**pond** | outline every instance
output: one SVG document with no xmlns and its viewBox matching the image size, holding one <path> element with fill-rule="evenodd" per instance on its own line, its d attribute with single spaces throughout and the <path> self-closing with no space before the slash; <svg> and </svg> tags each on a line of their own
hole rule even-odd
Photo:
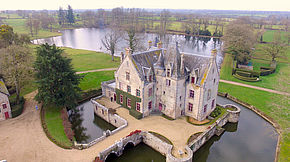
<svg viewBox="0 0 290 162">
<path fill-rule="evenodd" d="M 75 137 L 78 143 L 88 143 L 102 136 L 104 131 L 109 130 L 113 130 L 117 128 L 115 127 L 101 118 L 94 114 L 94 110 L 93 105 L 90 101 L 86 101 L 88 102 L 83 103 L 76 108 L 80 111 L 78 113 L 79 117 L 78 118 L 73 120 L 72 123 L 76 123 L 76 126 L 74 130 L 75 134 Z"/>
<path fill-rule="evenodd" d="M 174 43 L 178 41 L 180 45 L 180 51 L 197 54 L 204 55 L 210 55 L 212 49 L 218 49 L 217 59 L 218 65 L 220 65 L 223 57 L 220 51 L 222 43 L 219 39 L 214 38 L 200 37 L 187 37 L 187 38 L 183 35 L 174 35 L 168 34 L 160 38 L 157 34 L 149 33 L 137 33 L 141 43 L 140 51 L 146 50 L 148 46 L 148 42 L 149 40 L 153 41 L 153 44 L 156 44 L 156 41 L 160 40 L 163 42 L 163 46 L 166 47 L 170 44 Z M 88 28 L 81 28 L 79 29 L 69 29 L 61 31 L 62 36 L 40 39 L 33 40 L 33 43 L 38 44 L 46 43 L 51 44 L 56 44 L 56 46 L 64 47 L 68 47 L 72 48 L 90 50 L 95 51 L 108 52 L 102 44 L 102 40 L 106 34 L 106 33 L 110 32 L 110 29 Z M 129 46 L 126 40 L 126 34 L 124 33 L 117 46 L 117 50 L 116 55 L 120 55 L 120 52 L 125 50 L 124 49 Z"/>
</svg>

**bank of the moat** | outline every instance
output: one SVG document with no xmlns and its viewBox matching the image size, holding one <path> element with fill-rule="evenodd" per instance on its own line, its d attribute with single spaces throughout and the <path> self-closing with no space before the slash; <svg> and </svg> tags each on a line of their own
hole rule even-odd
<svg viewBox="0 0 290 162">
<path fill-rule="evenodd" d="M 275 157 L 275 150 L 277 142 L 277 135 L 274 128 L 267 122 L 262 118 L 255 113 L 242 106 L 224 98 L 218 97 L 217 103 L 222 105 L 227 104 L 234 104 L 238 106 L 242 109 L 239 122 L 235 124 L 227 124 L 223 127 L 226 131 L 220 136 L 215 135 L 206 142 L 198 151 L 193 154 L 193 161 L 270 161 L 274 161 Z M 152 160 L 155 159 L 155 161 L 164 161 L 165 157 L 151 148 L 147 146 L 142 143 L 142 144 L 130 149 L 125 149 L 120 157 L 114 157 L 115 153 L 110 154 L 109 158 L 112 160 L 117 158 L 118 161 L 124 159 L 136 160 L 136 158 L 142 159 L 143 156 L 144 160 L 152 155 Z M 94 108 L 89 102 L 85 104 L 91 105 L 90 109 L 93 110 Z M 137 157 L 138 151 L 143 153 L 138 156 Z M 122 116 L 123 112 L 120 113 L 116 112 Z"/>
</svg>

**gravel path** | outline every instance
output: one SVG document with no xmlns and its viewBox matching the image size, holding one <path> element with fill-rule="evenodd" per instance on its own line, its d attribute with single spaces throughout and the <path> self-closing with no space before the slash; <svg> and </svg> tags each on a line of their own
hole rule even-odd
<svg viewBox="0 0 290 162">
<path fill-rule="evenodd" d="M 250 85 L 236 82 L 225 80 L 220 80 L 220 82 L 231 84 L 240 86 L 247 87 L 260 90 L 272 93 L 274 93 L 282 95 L 286 95 L 290 96 L 290 94 L 286 92 L 283 92 L 275 90 L 264 88 Z"/>
</svg>

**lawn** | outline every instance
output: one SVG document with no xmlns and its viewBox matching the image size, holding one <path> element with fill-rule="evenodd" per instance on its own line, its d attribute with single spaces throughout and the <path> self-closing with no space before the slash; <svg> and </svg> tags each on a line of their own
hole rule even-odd
<svg viewBox="0 0 290 162">
<path fill-rule="evenodd" d="M 67 48 L 63 48 L 68 57 L 72 59 L 72 63 L 73 67 L 76 71 L 84 71 L 97 69 L 112 68 L 116 68 L 119 66 L 120 62 L 120 58 L 118 57 L 114 57 L 114 61 L 111 60 L 111 56 L 107 54 L 99 52 L 92 51 L 86 50 L 77 49 Z"/>
<path fill-rule="evenodd" d="M 289 132 L 290 120 L 289 115 L 290 111 L 289 106 L 290 97 L 288 96 L 284 96 L 271 93 L 250 88 L 233 85 L 224 83 L 219 83 L 219 92 L 226 92 L 233 96 L 234 96 L 241 100 L 253 105 L 266 114 L 272 117 L 282 128 L 283 133 L 282 134 L 281 146 L 281 150 L 279 158 L 279 161 L 283 162 L 290 161 L 289 154 L 290 156 L 289 146 L 290 148 L 290 136 Z"/>
<path fill-rule="evenodd" d="M 3 22 L 5 23 L 12 27 L 13 27 L 14 32 L 21 34 L 28 34 L 30 33 L 28 28 L 27 28 L 25 24 L 26 19 L 7 19 Z M 58 36 L 62 34 L 58 32 L 53 31 L 55 32 L 51 32 L 48 30 L 40 29 L 37 35 L 35 35 L 30 39 L 45 38 L 47 37 Z"/>
<path fill-rule="evenodd" d="M 62 109 L 51 106 L 49 106 L 45 108 L 45 120 L 47 127 L 48 131 L 53 138 L 60 143 L 68 147 L 70 147 L 72 146 L 72 142 L 69 140 L 65 134 L 64 129 L 62 122 L 60 110 Z"/>
<path fill-rule="evenodd" d="M 91 90 L 93 89 L 97 89 L 101 88 L 101 82 L 114 79 L 114 71 L 103 71 L 99 72 L 94 72 L 83 74 L 79 74 L 84 77 L 79 86 L 83 91 Z"/>
<path fill-rule="evenodd" d="M 266 30 L 266 31 L 263 36 L 263 41 L 268 42 L 272 42 L 273 41 L 274 33 L 278 31 L 276 30 Z M 287 41 L 286 32 L 285 31 L 281 31 L 282 40 Z"/>
<path fill-rule="evenodd" d="M 230 54 L 226 54 L 224 58 L 224 61 L 222 65 L 222 69 L 220 73 L 220 78 L 226 80 L 242 83 L 260 87 L 277 90 L 281 91 L 290 92 L 290 87 L 286 85 L 289 83 L 289 78 L 288 80 L 287 76 L 290 76 L 290 72 L 289 69 L 290 67 L 288 63 L 278 63 L 277 65 L 276 72 L 267 76 L 260 76 L 261 81 L 257 82 L 249 82 L 243 81 L 233 77 L 232 74 L 232 62 L 233 60 Z M 259 70 L 260 66 L 269 66 L 269 61 L 262 60 L 258 59 L 252 59 L 253 64 L 255 70 Z M 277 84 L 281 84 L 278 87 Z"/>
</svg>

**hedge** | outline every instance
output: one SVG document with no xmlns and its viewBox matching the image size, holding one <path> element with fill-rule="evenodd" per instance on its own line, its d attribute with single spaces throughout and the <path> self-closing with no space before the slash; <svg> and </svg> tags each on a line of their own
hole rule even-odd
<svg viewBox="0 0 290 162">
<path fill-rule="evenodd" d="M 97 89 L 93 90 L 87 91 L 81 93 L 81 98 L 78 102 L 80 103 L 88 100 L 89 99 L 93 98 L 94 97 L 102 95 L 102 89 Z"/>
<path fill-rule="evenodd" d="M 242 71 L 236 71 L 236 75 L 237 74 L 241 76 L 247 77 L 251 77 L 251 73 Z"/>
<path fill-rule="evenodd" d="M 261 75 L 262 76 L 270 75 L 270 74 L 274 73 L 276 69 L 273 67 L 260 67 Z"/>
<path fill-rule="evenodd" d="M 245 69 L 234 68 L 233 70 L 233 74 L 236 74 L 237 71 L 239 71 L 251 73 L 251 77 L 259 77 L 260 75 L 260 71 L 253 70 L 249 70 Z"/>
<path fill-rule="evenodd" d="M 217 106 L 216 106 L 215 110 L 211 112 L 210 116 L 214 118 L 215 118 L 221 114 L 221 107 Z"/>
<path fill-rule="evenodd" d="M 233 76 L 238 79 L 245 81 L 252 82 L 256 82 L 260 81 L 260 79 L 256 77 L 247 77 L 241 76 L 237 74 L 234 74 Z"/>
<path fill-rule="evenodd" d="M 23 96 L 21 96 L 20 99 L 19 104 L 16 104 L 16 99 L 14 98 L 10 100 L 11 111 L 12 117 L 13 118 L 14 118 L 22 114 L 24 107 L 25 100 Z"/>
<path fill-rule="evenodd" d="M 139 120 L 140 119 L 143 117 L 142 113 L 139 112 L 133 109 L 130 109 L 129 112 L 129 114 Z"/>
<path fill-rule="evenodd" d="M 118 89 L 115 89 L 116 93 L 116 102 L 126 108 L 130 110 L 132 110 L 130 109 L 136 110 L 136 102 L 141 102 L 141 98 L 134 96 L 126 92 L 122 91 Z M 131 107 L 128 107 L 127 104 L 127 100 L 128 98 L 131 99 Z M 123 95 L 123 103 L 120 103 L 120 94 Z"/>
</svg>

